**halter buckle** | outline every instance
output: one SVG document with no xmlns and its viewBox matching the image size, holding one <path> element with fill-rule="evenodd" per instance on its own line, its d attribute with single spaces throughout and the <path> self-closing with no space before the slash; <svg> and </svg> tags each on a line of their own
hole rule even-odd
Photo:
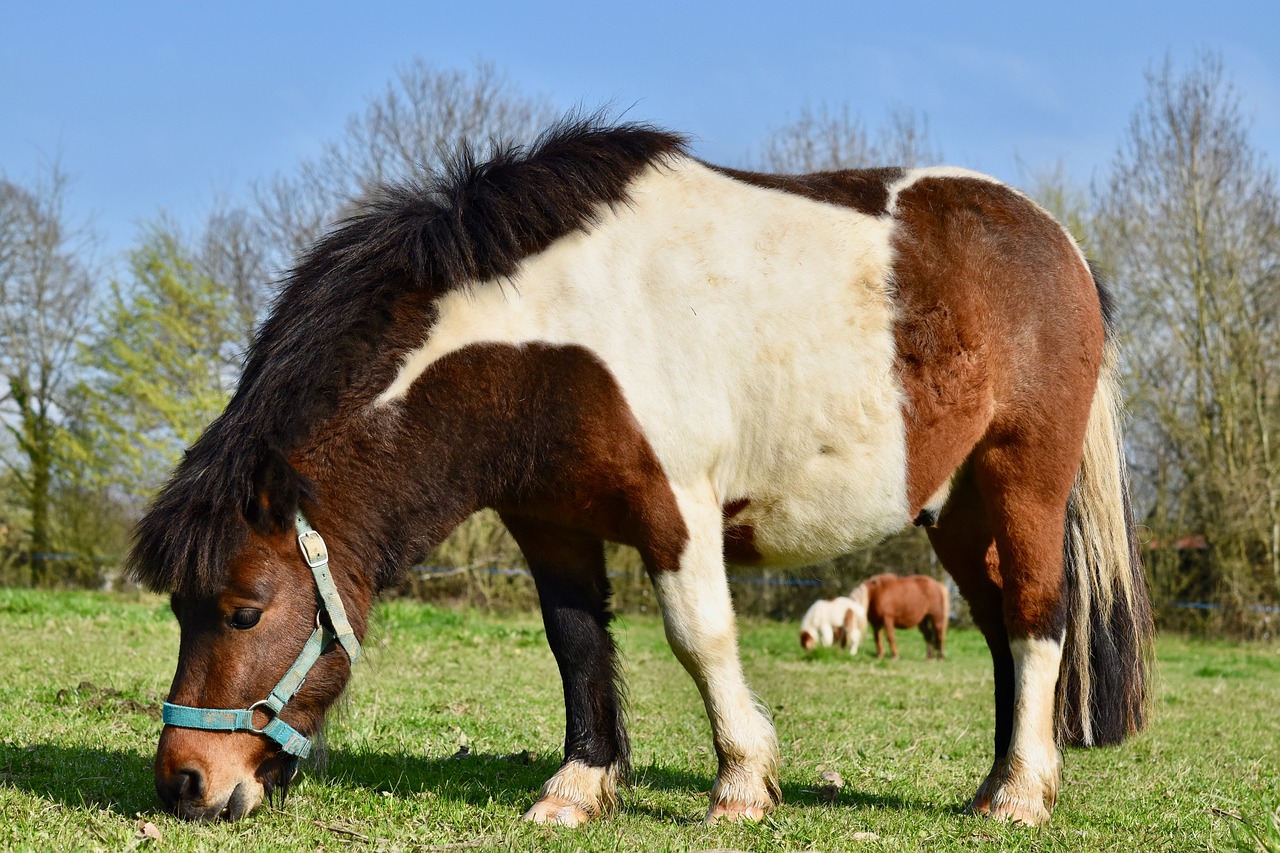
<svg viewBox="0 0 1280 853">
<path fill-rule="evenodd" d="M 312 569 L 325 565 L 328 561 L 327 546 L 319 533 L 312 529 L 300 533 L 298 537 L 298 543 L 308 567 Z"/>
</svg>

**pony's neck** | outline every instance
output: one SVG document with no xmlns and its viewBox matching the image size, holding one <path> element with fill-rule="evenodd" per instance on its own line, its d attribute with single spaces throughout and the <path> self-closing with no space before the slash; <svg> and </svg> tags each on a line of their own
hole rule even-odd
<svg viewBox="0 0 1280 853">
<path fill-rule="evenodd" d="M 374 594 L 397 582 L 408 568 L 427 557 L 459 524 L 478 509 L 493 505 L 511 481 L 504 460 L 513 459 L 510 445 L 500 454 L 493 443 L 512 433 L 506 424 L 515 414 L 510 411 L 460 405 L 439 405 L 440 400 L 408 400 L 399 410 L 376 414 L 370 422 L 356 425 L 298 458 L 298 468 L 315 482 L 319 499 L 313 524 L 320 530 L 322 522 L 347 544 L 367 575 Z"/>
</svg>

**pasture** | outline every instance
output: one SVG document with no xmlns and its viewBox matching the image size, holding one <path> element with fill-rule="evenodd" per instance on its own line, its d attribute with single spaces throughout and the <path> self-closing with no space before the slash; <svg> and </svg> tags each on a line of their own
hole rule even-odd
<svg viewBox="0 0 1280 853">
<path fill-rule="evenodd" d="M 706 827 L 700 823 L 715 768 L 706 717 L 695 687 L 671 654 L 656 615 L 621 616 L 615 625 L 628 685 L 634 777 L 615 816 L 576 831 L 537 826 L 519 820 L 560 760 L 564 716 L 559 680 L 538 616 L 452 611 L 397 599 L 380 605 L 350 690 L 329 722 L 326 757 L 308 764 L 286 803 L 234 823 L 187 824 L 159 811 L 150 769 L 160 725 L 158 712 L 177 658 L 178 627 L 162 597 L 0 589 L 0 849 L 75 849 L 680 850 L 1215 850 L 1262 849 L 1240 817 L 1280 848 L 1280 831 L 1267 823 L 1280 802 L 1280 658 L 1277 648 L 1159 637 L 1154 725 L 1143 735 L 1117 749 L 1067 750 L 1062 797 L 1049 825 L 1035 830 L 995 824 L 961 813 L 989 764 L 992 716 L 990 659 L 978 634 L 960 629 L 948 634 L 946 663 L 926 662 L 919 632 L 901 632 L 899 662 L 877 662 L 866 650 L 852 661 L 837 649 L 803 655 L 793 625 L 745 619 L 740 626 L 747 679 L 772 709 L 783 751 L 783 807 L 759 824 Z M 838 771 L 844 787 L 823 788 L 822 773 Z"/>
</svg>

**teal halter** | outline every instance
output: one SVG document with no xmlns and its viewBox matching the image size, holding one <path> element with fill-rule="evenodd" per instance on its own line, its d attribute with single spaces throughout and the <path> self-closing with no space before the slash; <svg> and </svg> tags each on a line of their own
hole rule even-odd
<svg viewBox="0 0 1280 853">
<path fill-rule="evenodd" d="M 299 511 L 295 523 L 301 552 L 314 577 L 319 600 L 315 628 L 296 660 L 266 698 L 255 702 L 246 709 L 209 709 L 188 707 L 164 702 L 162 718 L 164 724 L 184 728 L 233 731 L 248 731 L 264 735 L 279 744 L 283 751 L 300 759 L 306 757 L 312 748 L 310 739 L 280 719 L 279 712 L 300 690 L 309 671 L 332 641 L 337 640 L 353 663 L 360 657 L 360 644 L 351 627 L 328 565 L 328 554 L 324 541 Z M 254 711 L 260 708 L 272 717 L 261 729 L 253 724 Z M 333 630 L 323 624 L 321 616 L 327 614 Z"/>
</svg>

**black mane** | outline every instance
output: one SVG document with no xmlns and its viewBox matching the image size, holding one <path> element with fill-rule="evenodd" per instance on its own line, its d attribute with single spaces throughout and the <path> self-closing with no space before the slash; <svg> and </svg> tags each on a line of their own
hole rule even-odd
<svg viewBox="0 0 1280 853">
<path fill-rule="evenodd" d="M 478 162 L 473 149 L 465 145 L 443 172 L 423 182 L 378 188 L 357 212 L 318 242 L 284 280 L 270 316 L 254 337 L 237 390 L 225 410 L 188 451 L 137 526 L 128 565 L 131 575 L 153 590 L 207 595 L 222 586 L 228 561 L 244 544 L 251 524 L 263 532 L 291 524 L 292 504 L 313 497 L 312 488 L 283 459 L 336 409 L 338 396 L 376 355 L 400 299 L 413 293 L 434 296 L 475 282 L 513 276 L 522 260 L 570 233 L 588 228 L 604 208 L 626 202 L 629 183 L 646 167 L 685 151 L 684 137 L 641 124 L 606 125 L 599 116 L 573 116 L 552 127 L 528 148 L 511 144 L 496 146 L 488 161 Z M 265 512 L 258 504 L 263 489 L 286 492 L 279 508 Z"/>
</svg>

